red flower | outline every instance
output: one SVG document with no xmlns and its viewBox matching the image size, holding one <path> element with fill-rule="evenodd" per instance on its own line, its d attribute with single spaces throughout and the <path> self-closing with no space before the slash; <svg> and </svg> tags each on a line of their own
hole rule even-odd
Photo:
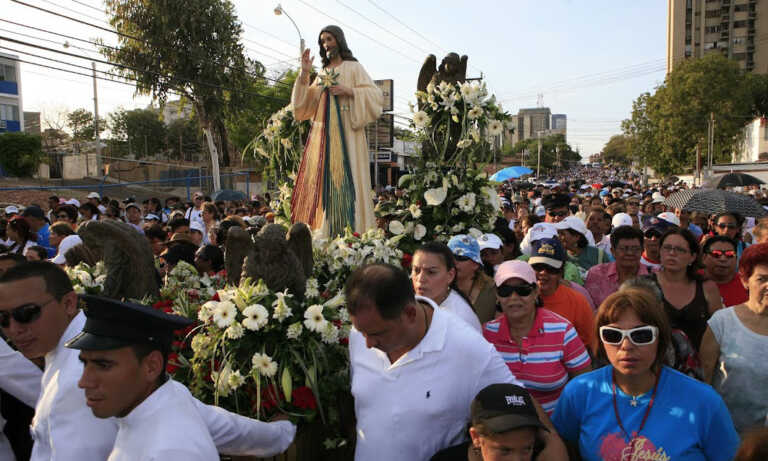
<svg viewBox="0 0 768 461">
<path fill-rule="evenodd" d="M 329 290 L 326 290 L 322 292 L 321 295 L 322 298 L 326 299 L 330 298 L 331 294 Z"/>
<path fill-rule="evenodd" d="M 175 353 L 170 353 L 168 356 L 168 360 L 166 370 L 169 374 L 174 374 L 178 369 L 179 368 L 178 363 L 178 354 L 174 352 Z"/>
<path fill-rule="evenodd" d="M 281 400 L 281 396 L 279 392 L 274 385 L 271 384 L 263 389 L 262 388 L 262 393 L 261 402 L 262 408 L 268 411 L 272 409 L 277 408 L 279 400 Z"/>
<path fill-rule="evenodd" d="M 348 346 L 349 342 L 349 339 L 346 337 L 344 338 L 339 339 L 339 344 L 341 345 Z"/>
<path fill-rule="evenodd" d="M 360 234 L 357 232 L 353 232 L 353 236 L 359 238 L 360 238 Z"/>
<path fill-rule="evenodd" d="M 211 298 L 212 301 L 216 301 L 219 302 L 220 300 L 218 293 L 217 291 Z"/>
<path fill-rule="evenodd" d="M 153 303 L 153 308 L 164 311 L 164 312 L 169 313 L 173 313 L 172 309 L 173 301 L 171 300 L 164 300 L 156 302 L 154 305 Z"/>
<path fill-rule="evenodd" d="M 315 410 L 317 407 L 316 401 L 312 392 L 311 389 L 305 386 L 301 386 L 294 390 L 292 394 L 292 404 L 297 407 L 303 409 L 308 409 Z"/>
<path fill-rule="evenodd" d="M 411 254 L 407 253 L 403 253 L 403 255 L 401 259 L 401 266 L 405 269 L 407 270 L 411 268 L 412 261 L 413 257 Z"/>
</svg>

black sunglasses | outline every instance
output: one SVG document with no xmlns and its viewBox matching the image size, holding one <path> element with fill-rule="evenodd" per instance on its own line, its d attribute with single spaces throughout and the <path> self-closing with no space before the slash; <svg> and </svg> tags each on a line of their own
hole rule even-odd
<svg viewBox="0 0 768 461">
<path fill-rule="evenodd" d="M 649 230 L 644 233 L 644 237 L 650 239 L 656 238 L 660 238 L 662 234 L 660 232 L 653 230 Z"/>
<path fill-rule="evenodd" d="M 726 229 L 724 228 L 732 229 L 736 229 L 738 226 L 736 224 L 728 223 L 719 223 L 715 226 L 721 229 Z"/>
<path fill-rule="evenodd" d="M 53 297 L 52 299 L 42 304 L 29 303 L 10 310 L 0 311 L 0 327 L 7 328 L 10 326 L 10 322 L 11 316 L 17 323 L 24 324 L 28 324 L 38 319 L 41 314 L 42 308 L 44 306 L 55 300 Z"/>
<path fill-rule="evenodd" d="M 539 263 L 540 264 L 535 264 L 531 265 L 531 266 L 535 272 L 538 272 L 545 271 L 552 274 L 559 273 L 560 269 L 555 268 L 547 264 Z"/>
<path fill-rule="evenodd" d="M 529 284 L 517 285 L 515 286 L 503 284 L 503 285 L 497 287 L 497 292 L 498 296 L 505 298 L 510 296 L 514 293 L 521 297 L 525 297 L 530 295 L 533 291 L 535 289 L 535 285 Z"/>
</svg>

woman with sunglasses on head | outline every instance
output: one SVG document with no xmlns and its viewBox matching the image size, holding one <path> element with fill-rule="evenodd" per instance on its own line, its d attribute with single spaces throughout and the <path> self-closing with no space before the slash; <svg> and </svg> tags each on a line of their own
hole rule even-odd
<svg viewBox="0 0 768 461">
<path fill-rule="evenodd" d="M 481 324 L 496 318 L 496 294 L 493 280 L 484 272 L 479 245 L 476 239 L 469 235 L 460 234 L 454 236 L 449 240 L 448 245 L 453 254 L 456 270 L 455 282 L 458 289 L 469 301 Z"/>
<path fill-rule="evenodd" d="M 743 252 L 749 245 L 749 244 L 743 241 L 741 234 L 744 219 L 740 214 L 733 212 L 723 212 L 715 215 L 712 231 L 714 235 L 721 235 L 729 237 L 737 242 L 737 258 L 740 258 Z"/>
<path fill-rule="evenodd" d="M 67 204 L 63 204 L 56 208 L 54 222 L 66 222 L 74 229 L 76 225 L 78 217 L 78 209 L 73 205 Z"/>
<path fill-rule="evenodd" d="M 482 328 L 478 318 L 464 294 L 459 290 L 456 284 L 456 275 L 457 271 L 453 253 L 449 247 L 441 242 L 429 242 L 418 248 L 414 253 L 411 268 L 411 277 L 414 289 L 417 295 L 429 298 L 441 308 L 450 312 L 462 319 L 474 329 L 480 332 Z"/>
<path fill-rule="evenodd" d="M 739 278 L 747 289 L 749 297 L 746 302 L 715 312 L 709 320 L 701 345 L 700 357 L 705 381 L 711 384 L 723 398 L 730 412 L 737 430 L 741 432 L 751 428 L 766 425 L 768 418 L 768 370 L 764 363 L 768 354 L 768 244 L 755 244 L 746 249 L 739 263 Z"/>
<path fill-rule="evenodd" d="M 711 281 L 703 281 L 698 274 L 699 262 L 699 243 L 689 230 L 675 227 L 665 231 L 660 240 L 661 270 L 649 276 L 659 287 L 662 293 L 664 310 L 668 316 L 671 328 L 682 330 L 694 348 L 697 352 L 710 315 L 722 307 L 722 300 L 716 284 Z"/>
<path fill-rule="evenodd" d="M 496 319 L 483 325 L 483 335 L 499 352 L 514 375 L 522 382 L 547 413 L 551 414 L 567 381 L 575 376 L 591 370 L 590 358 L 573 325 L 563 317 L 541 307 L 539 297 L 540 292 L 537 282 L 537 275 L 528 263 L 517 260 L 502 262 L 495 276 L 496 295 L 503 314 Z"/>
<path fill-rule="evenodd" d="M 575 378 L 567 384 L 554 411 L 553 422 L 559 434 L 583 460 L 685 460 L 730 461 L 738 449 L 739 439 L 725 405 L 719 395 L 709 386 L 664 365 L 664 357 L 671 344 L 670 325 L 660 303 L 650 291 L 640 288 L 627 288 L 612 294 L 600 306 L 595 323 L 599 339 L 594 351 L 596 356 L 609 362 L 607 366 Z"/>
</svg>

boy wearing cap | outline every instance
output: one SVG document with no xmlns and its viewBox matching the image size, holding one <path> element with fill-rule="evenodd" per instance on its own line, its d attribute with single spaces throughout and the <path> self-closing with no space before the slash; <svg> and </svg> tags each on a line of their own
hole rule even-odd
<svg viewBox="0 0 768 461">
<path fill-rule="evenodd" d="M 538 418 L 531 396 L 524 388 L 511 384 L 498 383 L 490 385 L 481 390 L 471 403 L 471 425 L 469 430 L 471 441 L 442 450 L 432 457 L 430 461 L 500 461 L 504 460 L 527 461 L 535 460 L 545 445 L 539 431 L 549 431 Z"/>
<path fill-rule="evenodd" d="M 145 306 L 122 302 L 105 297 L 85 295 L 81 297 L 85 304 L 86 319 L 82 332 L 67 342 L 65 346 L 80 351 L 79 358 L 83 365 L 83 371 L 78 386 L 84 390 L 87 404 L 97 418 L 117 418 L 118 428 L 114 446 L 109 456 L 109 461 L 150 460 L 217 460 L 218 453 L 204 421 L 197 411 L 195 400 L 185 386 L 167 377 L 165 371 L 174 330 L 190 326 L 194 322 L 182 317 L 168 314 Z"/>
<path fill-rule="evenodd" d="M 143 225 L 142 214 L 141 209 L 138 204 L 134 202 L 131 202 L 126 205 L 125 209 L 126 223 L 143 235 L 144 233 L 143 229 Z"/>
<path fill-rule="evenodd" d="M 29 359 L 45 358 L 45 368 L 42 375 L 41 390 L 30 431 L 34 440 L 31 461 L 107 459 L 115 443 L 117 425 L 113 419 L 97 419 L 88 407 L 83 391 L 76 387 L 84 369 L 76 351 L 65 347 L 64 343 L 79 333 L 85 325 L 85 314 L 79 310 L 77 296 L 66 273 L 49 262 L 33 262 L 19 265 L 8 270 L 0 279 L 0 327 L 7 338 L 14 343 L 22 354 Z M 197 411 L 205 422 L 218 450 L 223 453 L 259 456 L 271 456 L 285 450 L 295 436 L 295 426 L 285 421 L 266 423 L 243 417 L 196 401 Z"/>
</svg>

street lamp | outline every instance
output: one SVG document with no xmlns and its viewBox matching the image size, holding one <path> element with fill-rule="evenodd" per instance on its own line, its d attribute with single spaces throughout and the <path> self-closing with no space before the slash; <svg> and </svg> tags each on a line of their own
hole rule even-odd
<svg viewBox="0 0 768 461">
<path fill-rule="evenodd" d="M 293 19 L 287 13 L 279 3 L 274 10 L 275 15 L 279 16 L 284 14 L 293 24 L 296 29 L 298 34 L 300 38 L 300 49 L 302 56 L 305 48 L 305 42 L 297 25 Z"/>
</svg>

